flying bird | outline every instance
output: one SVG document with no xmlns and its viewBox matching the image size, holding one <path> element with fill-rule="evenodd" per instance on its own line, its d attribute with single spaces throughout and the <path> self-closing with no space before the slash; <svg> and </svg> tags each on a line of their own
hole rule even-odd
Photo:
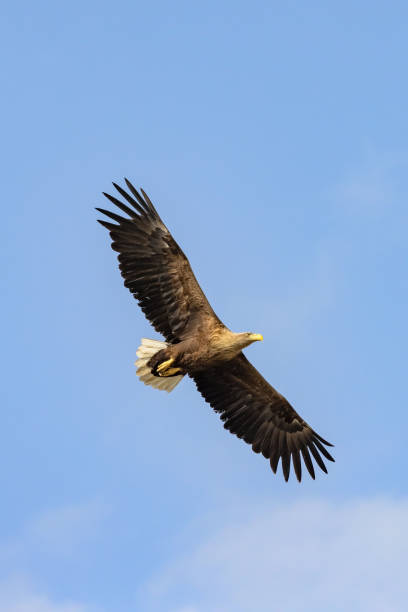
<svg viewBox="0 0 408 612">
<path fill-rule="evenodd" d="M 140 194 L 126 178 L 127 191 L 113 182 L 123 201 L 106 193 L 102 194 L 127 216 L 96 208 L 113 221 L 98 220 L 110 233 L 113 250 L 118 252 L 119 266 L 124 282 L 157 332 L 164 336 L 165 341 L 143 339 L 137 352 L 136 373 L 144 383 L 160 390 L 171 392 L 186 374 L 192 378 L 202 396 L 221 417 L 225 428 L 252 446 L 253 451 L 267 458 L 275 474 L 280 460 L 285 481 L 289 480 L 291 461 L 298 481 L 302 478 L 302 459 L 311 477 L 316 478 L 312 458 L 320 468 L 327 473 L 322 457 L 330 461 L 335 461 L 325 447 L 332 445 L 315 432 L 282 395 L 269 384 L 243 354 L 242 350 L 254 342 L 263 340 L 262 334 L 249 332 L 235 333 L 229 330 L 216 315 L 197 281 L 187 258 L 166 227 L 146 193 L 141 189 Z"/>
</svg>

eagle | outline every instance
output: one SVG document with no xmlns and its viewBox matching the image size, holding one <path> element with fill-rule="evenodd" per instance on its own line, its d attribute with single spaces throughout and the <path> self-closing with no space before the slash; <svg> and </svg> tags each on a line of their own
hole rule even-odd
<svg viewBox="0 0 408 612">
<path fill-rule="evenodd" d="M 171 392 L 186 374 L 193 379 L 200 394 L 220 416 L 225 428 L 252 446 L 253 452 L 262 454 L 269 461 L 272 471 L 276 474 L 280 460 L 285 481 L 289 479 L 291 462 L 298 481 L 302 479 L 302 459 L 310 476 L 315 479 L 314 461 L 323 472 L 328 473 L 322 457 L 330 461 L 335 461 L 326 447 L 333 446 L 314 431 L 283 396 L 269 384 L 241 351 L 254 342 L 263 340 L 262 334 L 249 332 L 234 333 L 216 315 L 197 281 L 187 258 L 163 222 L 147 194 L 141 188 L 139 193 L 129 180 L 125 180 L 128 191 L 113 182 L 114 187 L 122 199 L 103 193 L 125 216 L 100 208 L 95 209 L 113 221 L 98 220 L 110 233 L 112 249 L 118 253 L 119 267 L 125 285 L 131 292 L 155 330 L 164 337 L 164 341 L 143 338 L 137 352 L 136 372 L 142 382 L 157 389 Z"/>
</svg>

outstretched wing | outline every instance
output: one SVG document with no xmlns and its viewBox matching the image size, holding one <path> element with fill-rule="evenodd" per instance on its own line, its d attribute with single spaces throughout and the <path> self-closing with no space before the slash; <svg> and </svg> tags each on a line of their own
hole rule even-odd
<svg viewBox="0 0 408 612">
<path fill-rule="evenodd" d="M 163 335 L 168 342 L 176 343 L 180 341 L 196 323 L 199 317 L 208 316 L 215 324 L 222 325 L 209 304 L 194 275 L 187 258 L 163 223 L 149 198 L 143 190 L 139 193 L 127 179 L 125 179 L 130 194 L 113 182 L 115 188 L 131 207 L 111 195 L 104 193 L 107 198 L 127 215 L 127 218 L 103 209 L 96 209 L 117 223 L 115 224 L 101 220 L 98 221 L 109 230 L 112 241 L 112 249 L 118 252 L 119 267 L 126 287 L 131 291 L 148 319 L 157 331 Z"/>
<path fill-rule="evenodd" d="M 330 461 L 334 460 L 323 445 L 333 446 L 322 438 L 299 416 L 286 399 L 271 386 L 241 352 L 241 354 L 221 367 L 215 367 L 192 376 L 199 391 L 207 402 L 220 414 L 225 428 L 250 444 L 256 453 L 262 452 L 265 458 L 269 459 L 272 470 L 275 474 L 280 458 L 285 481 L 289 478 L 291 457 L 296 476 L 300 483 L 302 473 L 301 456 L 310 475 L 314 480 L 315 474 L 311 455 L 322 470 L 327 473 L 321 454 Z"/>
</svg>

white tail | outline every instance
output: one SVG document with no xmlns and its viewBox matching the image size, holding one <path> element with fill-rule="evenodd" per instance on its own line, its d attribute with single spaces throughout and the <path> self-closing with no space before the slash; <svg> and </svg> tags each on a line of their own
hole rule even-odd
<svg viewBox="0 0 408 612">
<path fill-rule="evenodd" d="M 169 392 L 173 390 L 177 384 L 181 381 L 184 375 L 165 377 L 158 377 L 153 375 L 147 363 L 155 353 L 169 346 L 166 342 L 142 338 L 141 343 L 136 353 L 139 358 L 135 363 L 137 375 L 144 384 L 149 385 L 155 388 Z"/>
</svg>

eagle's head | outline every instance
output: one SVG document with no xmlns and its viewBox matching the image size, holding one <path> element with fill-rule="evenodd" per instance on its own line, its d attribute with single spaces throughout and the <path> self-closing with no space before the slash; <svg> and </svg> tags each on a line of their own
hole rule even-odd
<svg viewBox="0 0 408 612">
<path fill-rule="evenodd" d="M 240 348 L 244 348 L 256 341 L 260 341 L 264 340 L 262 335 L 258 333 L 248 332 L 244 332 L 242 333 L 236 334 L 236 341 Z"/>
</svg>

